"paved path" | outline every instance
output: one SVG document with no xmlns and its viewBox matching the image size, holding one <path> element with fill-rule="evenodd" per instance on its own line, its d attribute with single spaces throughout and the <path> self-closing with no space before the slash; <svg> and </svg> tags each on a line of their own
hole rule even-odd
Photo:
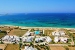
<svg viewBox="0 0 75 50">
<path fill-rule="evenodd" d="M 30 32 L 31 29 L 30 29 L 21 37 L 25 37 L 26 33 Z"/>
<path fill-rule="evenodd" d="M 73 38 L 70 39 L 72 40 L 71 45 L 75 45 L 74 44 Z"/>
<path fill-rule="evenodd" d="M 69 46 L 66 44 L 47 44 L 50 46 Z"/>
</svg>

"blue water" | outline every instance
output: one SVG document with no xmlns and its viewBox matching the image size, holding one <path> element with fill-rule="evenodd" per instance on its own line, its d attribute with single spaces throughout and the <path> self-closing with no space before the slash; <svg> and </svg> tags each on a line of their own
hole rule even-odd
<svg viewBox="0 0 75 50">
<path fill-rule="evenodd" d="M 36 36 L 37 35 L 40 34 L 40 31 L 35 31 Z"/>
<path fill-rule="evenodd" d="M 11 25 L 22 26 L 35 27 L 62 27 L 71 28 L 75 28 L 75 13 L 32 13 L 26 14 L 22 13 L 24 14 L 20 13 L 22 14 L 18 14 L 4 15 L 0 16 L 0 25 Z"/>
</svg>

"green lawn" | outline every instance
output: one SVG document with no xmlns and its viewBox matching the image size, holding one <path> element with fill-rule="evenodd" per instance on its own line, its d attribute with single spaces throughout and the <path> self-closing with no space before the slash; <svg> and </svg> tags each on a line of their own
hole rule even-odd
<svg viewBox="0 0 75 50">
<path fill-rule="evenodd" d="M 0 32 L 0 38 L 1 38 L 6 35 L 5 30 L 4 32 Z"/>
</svg>

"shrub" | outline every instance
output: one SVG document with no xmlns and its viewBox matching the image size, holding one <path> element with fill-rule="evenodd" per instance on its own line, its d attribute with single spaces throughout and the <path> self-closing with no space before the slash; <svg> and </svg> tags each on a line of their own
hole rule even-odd
<svg viewBox="0 0 75 50">
<path fill-rule="evenodd" d="M 22 44 L 23 43 L 19 43 L 20 49 L 22 45 Z"/>
</svg>

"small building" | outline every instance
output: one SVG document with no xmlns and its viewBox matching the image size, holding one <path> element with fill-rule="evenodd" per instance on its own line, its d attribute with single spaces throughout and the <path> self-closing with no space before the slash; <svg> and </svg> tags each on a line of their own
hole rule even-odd
<svg viewBox="0 0 75 50">
<path fill-rule="evenodd" d="M 35 42 L 48 42 L 48 43 L 52 41 L 52 39 L 48 36 L 44 36 L 46 37 L 39 37 L 35 38 Z"/>
<path fill-rule="evenodd" d="M 54 39 L 54 41 L 56 44 L 59 40 L 59 39 L 57 35 Z"/>
<path fill-rule="evenodd" d="M 24 35 L 27 36 L 31 35 L 30 34 L 30 32 L 28 32 Z"/>
<path fill-rule="evenodd" d="M 54 42 L 57 43 L 57 42 L 66 43 L 68 39 L 67 37 L 58 37 L 58 36 L 54 38 Z"/>
<path fill-rule="evenodd" d="M 60 33 L 58 32 L 52 32 L 52 35 L 55 36 L 60 36 Z"/>
<path fill-rule="evenodd" d="M 65 37 L 60 37 L 59 40 L 60 38 L 60 42 L 65 43 L 66 43 L 68 39 Z"/>
<path fill-rule="evenodd" d="M 31 47 L 33 46 L 25 46 L 25 49 L 23 50 L 36 50 L 38 49 Z"/>
<path fill-rule="evenodd" d="M 48 35 L 46 38 L 46 42 L 48 42 L 48 43 L 52 41 L 52 40 Z"/>
<path fill-rule="evenodd" d="M 59 31 L 60 35 L 63 36 L 65 35 L 65 32 L 63 31 Z"/>
<path fill-rule="evenodd" d="M 24 35 L 27 36 L 33 36 L 34 34 L 34 32 L 28 32 Z"/>
<path fill-rule="evenodd" d="M 44 42 L 46 40 L 45 37 L 37 37 L 36 39 L 35 37 L 35 42 Z"/>
<path fill-rule="evenodd" d="M 65 32 L 63 31 L 55 31 L 51 33 L 53 34 L 51 35 L 56 36 L 65 36 Z"/>
<path fill-rule="evenodd" d="M 39 42 L 39 38 L 35 38 L 35 42 Z"/>
<path fill-rule="evenodd" d="M 44 30 L 43 28 L 43 35 L 45 31 Z"/>
<path fill-rule="evenodd" d="M 24 42 L 32 42 L 34 38 L 34 36 L 26 36 L 28 37 L 23 37 L 22 40 Z"/>
</svg>

